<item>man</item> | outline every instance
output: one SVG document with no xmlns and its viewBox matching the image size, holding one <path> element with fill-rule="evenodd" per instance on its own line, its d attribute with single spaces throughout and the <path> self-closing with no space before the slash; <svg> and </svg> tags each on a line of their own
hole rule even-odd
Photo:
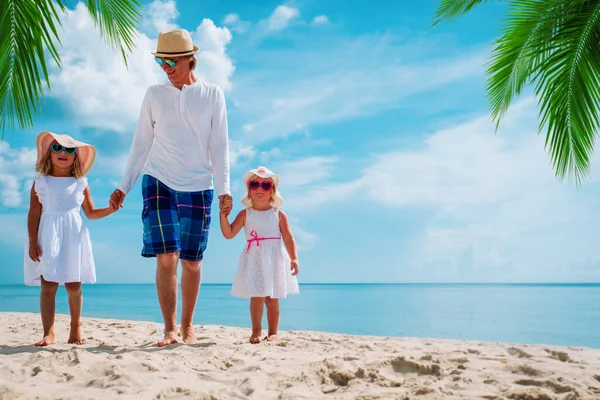
<svg viewBox="0 0 600 400">
<path fill-rule="evenodd" d="M 195 76 L 197 46 L 193 45 L 189 32 L 183 29 L 163 31 L 159 34 L 155 59 L 167 75 L 168 82 L 149 87 L 143 100 L 137 128 L 132 142 L 127 166 L 121 183 L 111 196 L 111 208 L 118 209 L 144 169 L 142 186 L 143 202 L 143 257 L 157 257 L 156 286 L 165 325 L 164 338 L 158 342 L 159 348 L 177 342 L 176 314 L 177 302 L 177 266 L 180 259 L 182 267 L 181 283 L 182 299 L 181 332 L 184 343 L 193 343 L 196 339 L 193 329 L 193 315 L 200 287 L 203 253 L 206 249 L 211 219 L 211 206 L 213 195 L 213 175 L 220 208 L 226 203 L 231 204 L 229 181 L 229 155 L 226 104 L 222 90 L 215 85 L 204 82 Z"/>
</svg>

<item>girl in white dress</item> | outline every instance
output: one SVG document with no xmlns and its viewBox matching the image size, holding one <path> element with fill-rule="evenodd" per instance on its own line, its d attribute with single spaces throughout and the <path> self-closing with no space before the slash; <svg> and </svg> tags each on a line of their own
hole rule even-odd
<svg viewBox="0 0 600 400">
<path fill-rule="evenodd" d="M 86 176 L 94 161 L 96 152 L 94 146 L 75 140 L 69 136 L 43 132 L 38 135 L 36 142 L 37 148 L 36 177 L 31 190 L 28 224 L 29 241 L 25 249 L 24 274 L 25 284 L 31 286 L 41 286 L 40 299 L 40 307 L 44 333 L 42 339 L 35 346 L 46 346 L 55 343 L 54 321 L 55 315 L 55 298 L 59 284 L 64 284 L 67 292 L 71 318 L 70 335 L 67 343 L 83 344 L 80 328 L 80 320 L 82 304 L 82 294 L 81 283 L 92 283 L 96 281 L 95 267 L 89 233 L 80 215 L 81 207 L 89 220 L 103 218 L 114 212 L 109 208 L 94 208 Z"/>
<path fill-rule="evenodd" d="M 296 294 L 300 291 L 296 276 L 299 271 L 298 257 L 295 240 L 285 213 L 279 209 L 283 201 L 277 189 L 279 185 L 279 176 L 263 166 L 249 171 L 243 175 L 243 181 L 247 192 L 241 203 L 247 207 L 238 214 L 232 224 L 229 224 L 228 216 L 232 207 L 231 201 L 224 203 L 220 215 L 221 230 L 226 240 L 235 237 L 243 226 L 247 243 L 240 257 L 237 271 L 231 291 L 232 295 L 243 298 L 250 298 L 250 313 L 252 326 L 251 344 L 261 343 L 263 309 L 267 306 L 268 334 L 264 339 L 270 341 L 275 339 L 277 335 L 280 315 L 279 298 L 286 298 L 288 294 Z"/>
</svg>

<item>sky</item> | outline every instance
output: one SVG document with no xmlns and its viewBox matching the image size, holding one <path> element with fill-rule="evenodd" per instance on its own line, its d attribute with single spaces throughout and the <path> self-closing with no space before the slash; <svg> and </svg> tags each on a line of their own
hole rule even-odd
<svg viewBox="0 0 600 400">
<path fill-rule="evenodd" d="M 167 79 L 152 57 L 159 30 L 176 27 L 188 29 L 199 49 L 197 76 L 223 88 L 227 102 L 231 155 L 231 182 L 235 214 L 242 209 L 242 173 L 263 164 L 282 176 L 280 190 L 299 249 L 300 283 L 435 282 L 600 282 L 599 158 L 594 154 L 590 176 L 579 186 L 556 178 L 538 126 L 536 100 L 527 93 L 516 100 L 496 133 L 485 96 L 485 67 L 505 9 L 493 4 L 481 6 L 462 19 L 430 28 L 437 1 L 319 1 L 315 0 L 246 2 L 238 0 L 156 0 L 144 3 L 138 37 L 127 69 L 120 56 L 103 43 L 83 4 L 71 0 L 60 31 L 62 67 L 50 66 L 50 88 L 43 100 L 43 109 L 32 130 L 7 130 L 0 151 L 0 284 L 22 284 L 29 192 L 34 175 L 36 134 L 45 130 L 67 134 L 96 146 L 99 155 L 88 177 L 95 205 L 103 207 L 122 176 L 144 93 L 149 86 Z M 99 283 L 151 283 L 155 276 L 155 260 L 142 258 L 140 178 L 120 211 L 100 221 L 86 221 L 92 239 Z M 243 233 L 231 240 L 223 239 L 218 225 L 218 203 L 213 203 L 213 225 L 203 264 L 203 283 L 231 283 L 244 245 Z"/>
</svg>

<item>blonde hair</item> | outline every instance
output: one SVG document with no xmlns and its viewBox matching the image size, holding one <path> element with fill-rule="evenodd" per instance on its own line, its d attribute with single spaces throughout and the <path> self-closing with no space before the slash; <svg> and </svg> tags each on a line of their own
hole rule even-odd
<svg viewBox="0 0 600 400">
<path fill-rule="evenodd" d="M 36 163 L 35 170 L 39 173 L 45 175 L 52 175 L 54 168 L 52 163 L 50 153 L 50 147 L 47 152 L 40 162 Z M 80 162 L 76 151 L 76 155 L 70 173 L 72 177 L 78 178 L 84 176 L 82 170 Z"/>
<path fill-rule="evenodd" d="M 257 178 L 261 181 L 270 181 L 272 184 L 272 192 L 271 197 L 269 202 L 271 205 L 275 202 L 276 198 L 275 196 L 276 192 L 276 188 L 275 183 L 271 177 L 267 178 L 263 178 L 255 174 L 251 175 L 253 176 L 250 176 L 247 182 L 247 188 L 246 186 L 247 192 L 248 192 L 247 197 L 252 205 L 252 199 L 250 194 L 251 192 L 249 185 L 251 181 Z"/>
</svg>

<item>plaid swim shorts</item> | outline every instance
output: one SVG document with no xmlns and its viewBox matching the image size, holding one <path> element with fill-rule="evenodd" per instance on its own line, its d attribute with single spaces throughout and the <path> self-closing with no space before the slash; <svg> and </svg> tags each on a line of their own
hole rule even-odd
<svg viewBox="0 0 600 400">
<path fill-rule="evenodd" d="M 155 178 L 149 175 L 144 175 L 142 183 L 143 201 L 142 219 L 143 223 L 143 244 L 142 257 L 152 257 L 161 254 L 179 251 L 181 260 L 199 261 L 203 259 L 203 253 L 207 246 L 211 217 L 211 205 L 213 197 L 213 189 L 195 192 L 184 192 L 173 190 Z"/>
</svg>

